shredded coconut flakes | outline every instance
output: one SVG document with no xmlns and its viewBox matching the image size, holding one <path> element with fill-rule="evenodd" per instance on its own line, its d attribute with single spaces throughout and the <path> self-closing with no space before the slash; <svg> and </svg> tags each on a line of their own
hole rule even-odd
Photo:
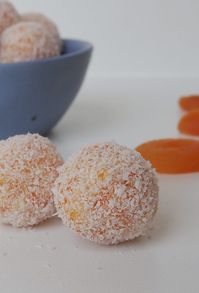
<svg viewBox="0 0 199 293">
<path fill-rule="evenodd" d="M 28 134 L 15 136 L 6 140 L 0 141 L 0 221 L 18 227 L 25 227 L 34 225 L 52 216 L 55 212 L 53 196 L 51 189 L 58 174 L 56 168 L 61 165 L 63 161 L 59 154 L 56 152 L 55 148 L 49 140 L 36 134 Z"/>
<path fill-rule="evenodd" d="M 55 203 L 59 216 L 67 226 L 85 238 L 98 243 L 108 245 L 130 240 L 144 234 L 150 225 L 158 207 L 158 187 L 156 174 L 149 162 L 145 161 L 139 153 L 128 148 L 112 142 L 93 145 L 83 148 L 80 152 L 69 159 L 63 166 L 59 168 L 59 176 L 56 180 L 53 190 L 55 197 Z"/>
</svg>

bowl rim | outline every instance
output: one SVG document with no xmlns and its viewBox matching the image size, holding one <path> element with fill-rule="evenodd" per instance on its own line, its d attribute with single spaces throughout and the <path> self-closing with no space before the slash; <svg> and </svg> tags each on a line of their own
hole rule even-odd
<svg viewBox="0 0 199 293">
<path fill-rule="evenodd" d="M 76 51 L 68 53 L 67 52 L 58 56 L 56 56 L 48 58 L 36 60 L 22 61 L 10 63 L 1 63 L 0 61 L 0 67 L 8 67 L 8 66 L 12 67 L 21 66 L 29 64 L 42 64 L 54 62 L 59 60 L 68 59 L 68 58 L 84 54 L 85 53 L 93 50 L 93 46 L 90 42 L 78 39 L 73 39 L 69 38 L 67 39 L 63 38 L 65 39 L 61 39 L 64 44 L 66 44 L 69 42 L 73 42 L 78 43 L 82 45 L 82 48 Z"/>
</svg>

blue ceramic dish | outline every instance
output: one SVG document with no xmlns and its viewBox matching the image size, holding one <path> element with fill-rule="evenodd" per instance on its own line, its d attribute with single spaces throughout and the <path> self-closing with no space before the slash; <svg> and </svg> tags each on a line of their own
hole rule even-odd
<svg viewBox="0 0 199 293">
<path fill-rule="evenodd" d="M 28 132 L 33 133 L 39 133 L 46 136 L 57 123 L 69 107 L 77 94 L 81 86 L 85 76 L 92 52 L 92 45 L 86 42 L 75 40 L 64 40 L 64 44 L 63 55 L 45 60 L 38 60 L 34 61 L 9 64 L 0 64 L 0 140 L 16 134 L 23 134 Z"/>
</svg>

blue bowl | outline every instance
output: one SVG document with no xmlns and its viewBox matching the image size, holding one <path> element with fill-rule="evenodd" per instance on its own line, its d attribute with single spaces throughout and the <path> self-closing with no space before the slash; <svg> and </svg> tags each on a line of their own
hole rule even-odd
<svg viewBox="0 0 199 293">
<path fill-rule="evenodd" d="M 0 64 L 0 139 L 4 139 L 10 136 L 18 134 L 23 134 L 28 132 L 33 133 L 39 133 L 46 136 L 57 123 L 69 107 L 77 94 L 81 86 L 85 76 L 92 52 L 92 45 L 84 41 L 72 40 L 64 40 L 63 55 L 45 60 L 38 60 L 34 61 L 9 64 Z"/>
</svg>

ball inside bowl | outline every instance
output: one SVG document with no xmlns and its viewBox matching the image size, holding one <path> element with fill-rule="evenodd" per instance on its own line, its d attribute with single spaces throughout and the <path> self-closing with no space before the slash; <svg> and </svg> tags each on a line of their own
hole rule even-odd
<svg viewBox="0 0 199 293">
<path fill-rule="evenodd" d="M 63 40 L 63 51 L 61 56 L 53 57 L 48 59 L 26 62 L 22 62 L 11 64 L 0 64 L 0 85 L 1 89 L 0 98 L 0 140 L 16 134 L 23 134 L 28 132 L 33 133 L 38 133 L 46 136 L 61 118 L 69 107 L 76 96 L 81 86 L 85 76 L 91 56 L 92 50 L 92 45 L 85 41 L 73 40 Z"/>
</svg>

